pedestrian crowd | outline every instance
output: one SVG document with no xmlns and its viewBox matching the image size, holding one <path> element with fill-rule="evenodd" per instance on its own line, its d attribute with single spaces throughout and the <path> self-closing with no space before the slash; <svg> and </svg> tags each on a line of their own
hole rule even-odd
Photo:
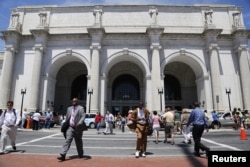
<svg viewBox="0 0 250 167">
<path fill-rule="evenodd" d="M 175 145 L 175 135 L 178 134 L 183 136 L 182 144 L 192 144 L 192 140 L 194 143 L 194 155 L 199 157 L 201 156 L 200 151 L 205 151 L 206 156 L 211 149 L 201 142 L 201 138 L 204 132 L 208 132 L 210 127 L 208 121 L 212 118 L 212 123 L 216 129 L 220 127 L 219 117 L 217 111 L 212 111 L 210 118 L 208 115 L 207 110 L 200 108 L 200 104 L 196 103 L 191 107 L 187 108 L 183 108 L 181 112 L 167 107 L 166 108 L 164 113 L 159 113 L 156 111 L 152 111 L 152 113 L 145 107 L 143 102 L 140 102 L 137 108 L 128 111 L 127 115 L 119 113 L 115 115 L 108 110 L 104 116 L 98 111 L 95 117 L 95 126 L 98 134 L 111 135 L 115 135 L 113 129 L 115 128 L 125 133 L 125 126 L 127 125 L 131 132 L 136 133 L 136 137 L 135 158 L 146 157 L 147 153 L 147 140 L 148 136 L 153 136 L 155 144 L 158 144 L 160 138 L 159 134 L 160 128 L 164 129 L 163 143 L 168 144 Z M 64 161 L 67 153 L 70 148 L 71 144 L 74 138 L 79 158 L 82 158 L 84 154 L 82 137 L 83 131 L 87 130 L 85 122 L 85 108 L 78 104 L 78 98 L 72 98 L 72 105 L 67 108 L 67 111 L 65 121 L 62 125 L 61 130 L 65 138 L 65 141 L 62 147 L 62 150 L 58 159 Z M 13 101 L 8 101 L 6 110 L 0 112 L 0 125 L 1 129 L 0 150 L 0 155 L 8 152 L 6 149 L 7 137 L 9 137 L 13 150 L 16 151 L 16 142 L 17 128 L 23 128 L 25 124 L 25 120 L 22 118 L 28 118 L 27 109 L 25 108 L 22 114 L 13 107 Z M 241 126 L 247 128 L 249 117 L 248 111 L 243 111 L 239 108 L 234 108 L 232 113 L 235 124 L 235 129 L 237 129 Z M 39 123 L 41 115 L 38 109 L 29 119 L 32 119 L 32 130 L 39 130 Z M 50 129 L 51 120 L 53 119 L 53 113 L 49 107 L 45 115 L 44 128 Z M 101 133 L 100 131 L 103 120 L 105 123 L 105 130 Z"/>
</svg>

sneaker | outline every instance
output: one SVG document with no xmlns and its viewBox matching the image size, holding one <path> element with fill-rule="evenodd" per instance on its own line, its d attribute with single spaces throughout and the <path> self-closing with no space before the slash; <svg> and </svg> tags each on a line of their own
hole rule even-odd
<svg viewBox="0 0 250 167">
<path fill-rule="evenodd" d="M 174 140 L 172 143 L 171 141 L 171 145 L 174 145 L 175 144 Z"/>
<path fill-rule="evenodd" d="M 16 146 L 12 146 L 13 150 L 16 151 Z"/>
<path fill-rule="evenodd" d="M 136 151 L 135 153 L 135 157 L 138 158 L 139 158 L 139 151 Z"/>
<path fill-rule="evenodd" d="M 190 141 L 189 139 L 188 144 L 192 144 L 191 139 Z"/>
<path fill-rule="evenodd" d="M 142 157 L 146 157 L 146 153 L 144 153 L 146 152 L 142 153 Z"/>
</svg>

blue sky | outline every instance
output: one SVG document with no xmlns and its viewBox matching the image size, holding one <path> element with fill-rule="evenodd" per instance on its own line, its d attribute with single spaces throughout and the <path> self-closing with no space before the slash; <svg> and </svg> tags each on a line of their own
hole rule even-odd
<svg viewBox="0 0 250 167">
<path fill-rule="evenodd" d="M 134 4 L 132 5 L 141 4 L 146 4 L 167 5 L 174 5 L 172 4 L 180 5 L 184 5 L 205 4 L 228 4 L 243 7 L 243 14 L 245 25 L 247 29 L 250 29 L 250 0 L 0 0 L 0 31 L 5 30 L 9 27 L 10 10 L 19 6 L 36 5 L 56 5 L 60 6 L 79 5 L 113 5 L 127 5 Z M 0 40 L 0 51 L 4 51 L 4 41 Z"/>
</svg>

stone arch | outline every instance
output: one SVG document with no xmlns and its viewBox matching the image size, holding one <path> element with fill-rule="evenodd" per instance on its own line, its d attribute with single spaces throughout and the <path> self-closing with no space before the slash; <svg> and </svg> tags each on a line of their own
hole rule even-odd
<svg viewBox="0 0 250 167">
<path fill-rule="evenodd" d="M 118 52 L 111 55 L 103 64 L 101 69 L 101 73 L 102 75 L 106 75 L 115 64 L 122 61 L 130 61 L 138 65 L 143 72 L 145 76 L 146 76 L 150 75 L 150 71 L 149 66 L 146 60 L 140 55 L 134 52 L 128 50 L 125 50 Z M 128 56 L 125 56 L 126 55 Z"/>
<path fill-rule="evenodd" d="M 85 59 L 87 58 L 83 56 L 83 55 L 76 52 L 70 52 L 70 53 L 67 51 L 60 53 L 52 58 L 51 60 L 47 62 L 45 66 L 43 72 L 44 70 L 43 75 L 46 76 L 50 75 L 51 77 L 56 78 L 56 75 L 60 68 L 64 65 L 73 61 L 76 61 L 82 63 L 86 66 L 88 73 L 90 73 L 90 64 L 89 60 Z"/>
<path fill-rule="evenodd" d="M 196 86 L 196 95 L 195 95 L 198 101 L 201 102 L 205 101 L 206 103 L 204 107 L 210 107 L 211 95 L 211 84 L 209 78 L 209 74 L 207 70 L 205 62 L 197 55 L 182 49 L 180 49 L 180 51 L 175 52 L 167 56 L 161 63 L 161 73 L 164 74 L 165 70 L 165 68 L 173 63 L 184 63 L 187 67 L 188 65 L 189 69 L 193 71 L 194 75 L 193 81 L 195 82 Z M 188 78 L 180 78 L 176 75 L 174 76 L 177 76 L 177 79 L 181 81 L 181 80 L 184 82 L 180 82 L 182 85 L 182 89 L 186 87 L 188 85 L 185 85 L 192 82 L 186 82 Z M 185 95 L 187 92 L 187 90 L 185 90 Z M 188 80 L 191 81 L 192 77 Z M 191 101 L 190 97 L 188 100 Z"/>
<path fill-rule="evenodd" d="M 177 61 L 183 62 L 191 67 L 195 74 L 197 79 L 201 78 L 202 77 L 207 77 L 208 75 L 208 74 L 205 63 L 196 55 L 190 52 L 185 51 L 184 53 L 180 52 L 175 52 L 171 54 L 167 57 L 161 62 L 161 73 L 165 72 L 164 71 L 165 66 L 169 63 Z"/>
<path fill-rule="evenodd" d="M 56 88 L 58 78 L 57 78 L 61 69 L 67 65 L 74 63 L 78 63 L 78 67 L 82 65 L 86 71 L 86 75 L 89 75 L 90 71 L 90 62 L 81 54 L 70 50 L 66 50 L 66 51 L 53 56 L 53 58 L 46 62 L 43 68 L 43 81 L 41 86 L 42 86 L 44 91 L 43 91 L 41 95 L 42 97 L 43 108 L 46 108 L 46 101 L 53 101 L 54 103 L 54 109 L 57 110 L 61 110 L 60 107 L 61 103 L 59 104 L 58 101 L 62 102 L 62 104 L 66 104 L 65 105 L 69 104 L 70 96 L 70 90 L 62 91 L 58 90 L 57 92 L 57 87 Z M 79 72 L 74 73 L 74 77 L 72 74 L 70 83 L 67 85 L 71 85 L 73 80 L 71 79 L 81 74 L 80 70 Z M 58 95 L 57 93 L 58 91 L 63 92 L 64 98 L 62 95 Z M 65 82 L 58 82 L 61 84 L 65 84 Z M 60 97 L 61 99 L 57 98 Z M 63 111 L 58 111 L 61 112 Z"/>
</svg>

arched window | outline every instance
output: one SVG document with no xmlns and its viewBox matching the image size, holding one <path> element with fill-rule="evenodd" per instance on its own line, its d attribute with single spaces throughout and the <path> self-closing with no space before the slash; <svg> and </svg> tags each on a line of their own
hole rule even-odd
<svg viewBox="0 0 250 167">
<path fill-rule="evenodd" d="M 71 99 L 75 97 L 76 97 L 80 100 L 86 100 L 87 90 L 87 80 L 86 75 L 81 75 L 79 76 L 73 81 L 71 89 Z"/>
<path fill-rule="evenodd" d="M 112 100 L 139 100 L 140 91 L 139 90 L 139 84 L 135 77 L 134 77 L 130 75 L 125 74 L 116 78 L 113 85 L 112 90 Z"/>
<path fill-rule="evenodd" d="M 164 94 L 165 96 L 165 100 L 180 100 L 182 99 L 181 94 L 181 89 L 179 81 L 174 76 L 167 74 L 166 76 L 165 74 L 164 83 L 164 90 L 165 90 Z"/>
</svg>

